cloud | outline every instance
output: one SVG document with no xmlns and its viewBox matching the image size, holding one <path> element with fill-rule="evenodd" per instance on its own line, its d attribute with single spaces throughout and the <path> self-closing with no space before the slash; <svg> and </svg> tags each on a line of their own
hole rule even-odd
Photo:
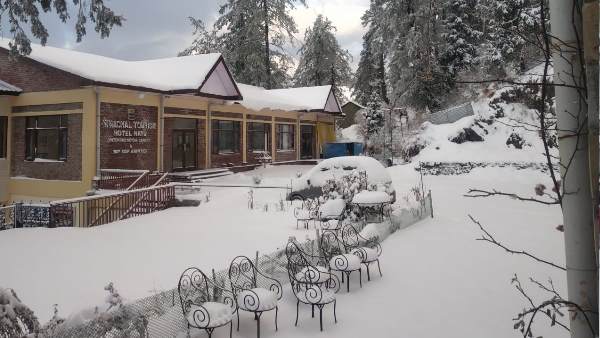
<svg viewBox="0 0 600 338">
<path fill-rule="evenodd" d="M 180 51 L 184 49 L 191 43 L 193 30 L 187 18 L 193 16 L 211 23 L 215 20 L 219 7 L 223 0 L 215 1 L 182 0 L 174 1 L 149 0 L 129 0 L 125 1 L 107 1 L 108 5 L 116 12 L 126 17 L 123 27 L 115 27 L 108 39 L 100 39 L 94 30 L 92 25 L 88 24 L 86 35 L 81 43 L 76 42 L 73 17 L 64 24 L 52 13 L 42 14 L 42 20 L 50 33 L 48 45 L 76 50 L 128 60 L 150 59 L 175 56 Z M 292 13 L 298 24 L 299 32 L 296 37 L 302 42 L 305 29 L 313 23 L 319 13 L 328 17 L 338 29 L 337 35 L 342 47 L 349 50 L 355 58 L 354 63 L 358 62 L 363 31 L 360 18 L 369 5 L 369 0 L 307 0 L 307 7 L 299 5 Z M 10 37 L 5 17 L 0 28 L 4 37 Z M 295 55 L 296 49 L 290 51 Z M 75 11 L 71 9 L 72 17 Z"/>
</svg>

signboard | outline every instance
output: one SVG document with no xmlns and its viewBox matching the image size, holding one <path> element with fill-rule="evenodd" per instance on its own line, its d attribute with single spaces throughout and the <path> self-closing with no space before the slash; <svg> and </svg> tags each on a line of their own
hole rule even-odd
<svg viewBox="0 0 600 338">
<path fill-rule="evenodd" d="M 106 169 L 145 169 L 152 170 L 156 169 L 156 159 L 158 128 L 157 121 L 157 107 L 101 103 L 101 119 L 100 123 L 101 137 L 101 168 Z"/>
</svg>

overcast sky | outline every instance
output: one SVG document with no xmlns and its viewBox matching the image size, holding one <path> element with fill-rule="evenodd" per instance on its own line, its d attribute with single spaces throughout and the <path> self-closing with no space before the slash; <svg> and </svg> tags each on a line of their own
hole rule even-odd
<svg viewBox="0 0 600 338">
<path fill-rule="evenodd" d="M 125 16 L 127 20 L 122 27 L 115 28 L 108 39 L 100 39 L 91 26 L 88 27 L 88 33 L 83 42 L 77 45 L 72 22 L 62 23 L 54 16 L 44 15 L 43 21 L 51 34 L 47 45 L 73 49 L 128 60 L 140 60 L 174 56 L 191 43 L 193 30 L 187 19 L 188 16 L 194 16 L 212 24 L 216 18 L 219 6 L 224 0 L 106 0 L 107 5 L 117 12 Z M 292 13 L 299 27 L 299 32 L 296 37 L 302 42 L 305 29 L 312 24 L 318 14 L 323 14 L 329 18 L 338 29 L 337 36 L 343 48 L 348 49 L 354 57 L 353 65 L 357 64 L 362 45 L 363 29 L 360 18 L 369 5 L 369 0 L 307 0 L 307 7 L 299 6 Z M 9 38 L 10 34 L 7 29 L 6 22 L 3 22 L 2 36 Z"/>
</svg>

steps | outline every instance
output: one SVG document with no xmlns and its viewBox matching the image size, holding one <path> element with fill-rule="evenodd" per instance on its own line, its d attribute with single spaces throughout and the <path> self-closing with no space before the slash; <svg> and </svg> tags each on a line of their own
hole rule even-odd
<svg viewBox="0 0 600 338">
<path fill-rule="evenodd" d="M 171 181 L 188 183 L 194 183 L 203 182 L 210 179 L 218 178 L 228 176 L 233 174 L 233 172 L 226 168 L 217 168 L 215 169 L 211 169 L 195 171 L 182 172 L 170 173 L 169 177 Z"/>
</svg>

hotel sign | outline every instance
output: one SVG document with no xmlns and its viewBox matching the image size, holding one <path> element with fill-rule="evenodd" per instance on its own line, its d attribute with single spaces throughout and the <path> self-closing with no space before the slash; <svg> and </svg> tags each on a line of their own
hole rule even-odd
<svg viewBox="0 0 600 338">
<path fill-rule="evenodd" d="M 156 169 L 157 116 L 157 108 L 149 106 L 137 106 L 102 103 L 101 108 L 101 163 L 104 169 L 146 169 L 151 170 Z"/>
</svg>

